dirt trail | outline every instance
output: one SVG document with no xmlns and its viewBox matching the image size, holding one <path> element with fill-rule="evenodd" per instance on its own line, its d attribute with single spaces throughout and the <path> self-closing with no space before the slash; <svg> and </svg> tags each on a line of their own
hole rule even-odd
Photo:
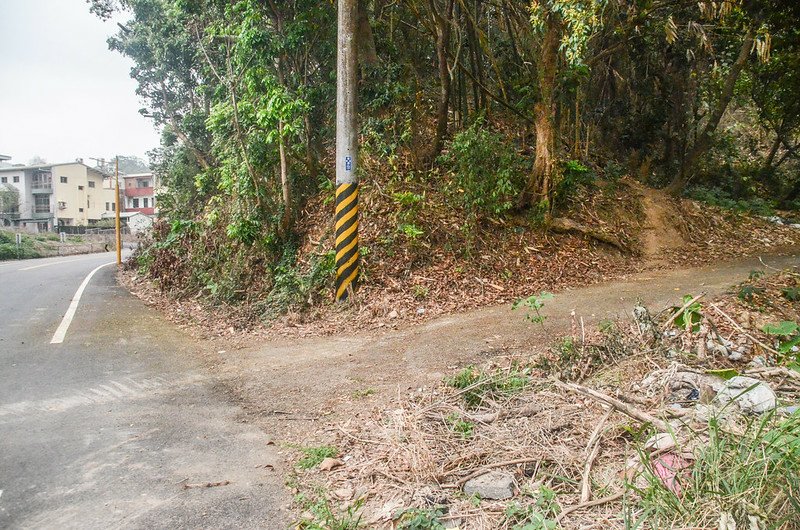
<svg viewBox="0 0 800 530">
<path fill-rule="evenodd" d="M 405 394 L 418 388 L 434 386 L 456 367 L 469 363 L 487 361 L 500 354 L 531 354 L 569 329 L 572 310 L 588 324 L 628 314 L 639 298 L 654 311 L 675 304 L 683 294 L 706 292 L 713 296 L 746 279 L 751 270 L 766 268 L 756 258 L 704 268 L 640 273 L 615 282 L 560 292 L 545 307 L 545 329 L 524 320 L 524 314 L 505 305 L 437 319 L 425 325 L 381 332 L 318 338 L 281 340 L 213 357 L 218 369 L 227 375 L 243 405 L 288 440 L 301 441 L 315 432 L 315 420 L 337 421 L 378 406 L 399 393 Z M 765 257 L 767 265 L 780 269 L 800 265 L 800 257 Z"/>
<path fill-rule="evenodd" d="M 643 210 L 645 214 L 645 222 L 642 227 L 641 240 L 642 252 L 645 258 L 656 258 L 662 251 L 681 247 L 685 242 L 683 235 L 679 229 L 674 208 L 667 202 L 672 200 L 665 192 L 638 185 L 636 187 L 639 191 Z"/>
</svg>

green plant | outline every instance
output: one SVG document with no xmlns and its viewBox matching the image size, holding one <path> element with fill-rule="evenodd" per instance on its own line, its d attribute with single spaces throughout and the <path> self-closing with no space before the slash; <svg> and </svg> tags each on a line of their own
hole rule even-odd
<svg viewBox="0 0 800 530">
<path fill-rule="evenodd" d="M 522 188 L 524 171 L 523 159 L 506 138 L 490 130 L 482 117 L 476 120 L 469 128 L 455 135 L 446 154 L 441 157 L 441 162 L 451 169 L 452 180 L 446 189 L 451 200 L 460 204 L 466 210 L 468 226 L 473 224 L 480 215 L 498 216 L 503 215 L 513 207 L 513 200 Z"/>
<path fill-rule="evenodd" d="M 481 405 L 487 398 L 491 399 L 510 395 L 518 392 L 525 388 L 530 382 L 530 369 L 516 364 L 511 365 L 507 371 L 486 372 L 473 366 L 466 367 L 458 372 L 451 378 L 446 380 L 446 384 L 463 392 L 463 399 L 468 407 L 475 408 Z"/>
<path fill-rule="evenodd" d="M 440 519 L 443 515 L 442 509 L 425 509 L 413 508 L 404 510 L 396 514 L 398 530 L 444 530 L 445 526 L 441 523 Z"/>
<path fill-rule="evenodd" d="M 445 418 L 445 421 L 453 432 L 459 435 L 463 439 L 471 438 L 474 432 L 475 424 L 463 418 L 457 413 L 452 413 Z"/>
<path fill-rule="evenodd" d="M 642 448 L 639 453 L 643 469 L 640 476 L 626 485 L 629 494 L 625 515 L 626 528 L 717 528 L 722 513 L 739 528 L 793 528 L 800 515 L 800 414 L 795 414 L 784 420 L 777 420 L 773 414 L 769 413 L 757 418 L 752 418 L 740 428 L 732 430 L 718 418 L 709 419 L 706 432 L 707 440 L 695 452 L 692 466 L 676 475 L 678 488 L 667 488 L 656 474 L 651 457 Z"/>
<path fill-rule="evenodd" d="M 782 289 L 781 293 L 783 297 L 790 301 L 795 302 L 800 301 L 800 288 L 796 287 L 789 287 Z"/>
<path fill-rule="evenodd" d="M 375 390 L 372 388 L 367 388 L 363 389 L 354 390 L 353 395 L 352 393 L 353 398 L 357 399 L 367 397 L 374 394 Z"/>
<path fill-rule="evenodd" d="M 777 337 L 777 349 L 784 357 L 778 362 L 788 362 L 791 367 L 796 369 L 800 369 L 800 327 L 796 322 L 790 321 L 783 321 L 777 324 L 768 324 L 763 327 L 764 333 Z"/>
<path fill-rule="evenodd" d="M 331 446 L 319 446 L 315 447 L 295 447 L 302 452 L 304 456 L 297 462 L 297 466 L 302 469 L 311 469 L 319 465 L 325 458 L 335 458 L 338 454 L 338 449 Z"/>
<path fill-rule="evenodd" d="M 570 160 L 563 163 L 561 170 L 563 174 L 557 183 L 553 199 L 553 209 L 558 208 L 568 203 L 570 199 L 576 195 L 580 189 L 588 187 L 594 183 L 595 176 L 591 170 L 580 162 L 576 160 Z"/>
<path fill-rule="evenodd" d="M 418 238 L 424 234 L 424 231 L 413 224 L 400 224 L 397 229 L 406 236 L 409 240 L 414 241 Z"/>
<path fill-rule="evenodd" d="M 415 298 L 422 300 L 428 297 L 429 291 L 428 287 L 416 284 L 412 287 Z"/>
<path fill-rule="evenodd" d="M 506 523 L 513 530 L 554 530 L 557 526 L 556 517 L 561 510 L 556 500 L 556 493 L 551 489 L 543 486 L 530 493 L 534 500 L 532 504 L 525 505 L 515 502 L 507 506 L 504 512 Z"/>
<path fill-rule="evenodd" d="M 701 322 L 703 317 L 701 312 L 702 308 L 701 304 L 698 302 L 694 302 L 683 309 L 680 307 L 673 307 L 670 313 L 673 314 L 677 311 L 681 312 L 674 320 L 676 326 L 680 329 L 688 329 L 693 333 L 699 331 Z M 685 295 L 682 300 L 684 306 L 694 299 L 694 296 L 690 295 Z"/>
<path fill-rule="evenodd" d="M 746 284 L 741 286 L 737 294 L 738 299 L 749 304 L 753 303 L 756 296 L 763 294 L 766 290 L 763 288 L 754 286 L 752 285 Z"/>
<path fill-rule="evenodd" d="M 295 500 L 308 515 L 296 523 L 296 527 L 301 530 L 355 530 L 362 528 L 360 511 L 364 503 L 363 499 L 359 499 L 350 506 L 342 513 L 337 513 L 331 506 L 328 500 L 320 493 L 318 499 L 310 499 L 302 494 L 296 495 Z"/>
<path fill-rule="evenodd" d="M 515 301 L 512 305 L 512 310 L 517 310 L 520 306 L 528 309 L 525 316 L 526 319 L 534 323 L 543 324 L 547 317 L 541 314 L 541 310 L 544 306 L 546 301 L 552 300 L 554 296 L 553 294 L 545 291 L 543 291 L 538 294 L 530 296 L 526 298 Z"/>
<path fill-rule="evenodd" d="M 424 200 L 424 195 L 416 194 L 412 192 L 404 191 L 406 192 L 396 192 L 392 194 L 392 199 L 398 204 L 402 206 L 409 207 L 415 206 L 420 203 Z"/>
</svg>

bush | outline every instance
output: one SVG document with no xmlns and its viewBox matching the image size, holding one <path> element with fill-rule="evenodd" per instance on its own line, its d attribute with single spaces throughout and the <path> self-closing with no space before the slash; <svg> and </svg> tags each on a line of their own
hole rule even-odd
<svg viewBox="0 0 800 530">
<path fill-rule="evenodd" d="M 691 189 L 687 192 L 687 196 L 692 199 L 714 206 L 738 212 L 747 213 L 763 216 L 770 216 L 774 215 L 775 203 L 758 197 L 742 198 L 734 198 L 730 193 L 719 187 L 696 187 Z"/>
<path fill-rule="evenodd" d="M 440 161 L 452 170 L 453 179 L 447 190 L 450 197 L 458 201 L 472 219 L 481 215 L 500 216 L 512 208 L 514 199 L 522 189 L 524 176 L 524 166 L 523 159 L 502 135 L 490 131 L 484 124 L 483 119 L 479 119 L 468 129 L 455 135 L 446 154 L 441 157 Z"/>
</svg>

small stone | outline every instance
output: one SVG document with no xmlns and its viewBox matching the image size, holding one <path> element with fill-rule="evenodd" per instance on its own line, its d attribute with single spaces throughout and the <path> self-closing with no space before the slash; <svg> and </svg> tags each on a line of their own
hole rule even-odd
<svg viewBox="0 0 800 530">
<path fill-rule="evenodd" d="M 466 482 L 464 486 L 464 492 L 468 495 L 477 495 L 483 499 L 501 500 L 510 498 L 514 496 L 515 482 L 513 476 L 509 473 L 498 471 L 490 471 Z"/>
<path fill-rule="evenodd" d="M 728 358 L 729 360 L 734 361 L 738 361 L 742 359 L 743 357 L 743 352 L 742 352 L 738 350 L 737 351 L 733 351 L 729 353 Z"/>
<path fill-rule="evenodd" d="M 737 376 L 726 381 L 724 388 L 718 393 L 717 398 L 724 406 L 732 401 L 737 404 L 740 410 L 745 413 L 752 413 L 759 414 L 775 408 L 777 404 L 776 396 L 772 389 L 765 383 L 754 378 L 742 376 Z"/>
<path fill-rule="evenodd" d="M 421 307 L 417 309 L 416 312 L 417 315 L 421 315 L 425 314 L 425 308 Z"/>
<path fill-rule="evenodd" d="M 393 310 L 386 316 L 390 319 L 394 319 L 398 318 L 399 314 L 397 310 Z"/>
</svg>

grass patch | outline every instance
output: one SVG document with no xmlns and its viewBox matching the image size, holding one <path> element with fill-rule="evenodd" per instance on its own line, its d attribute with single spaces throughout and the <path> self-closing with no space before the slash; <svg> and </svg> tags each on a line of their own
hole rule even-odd
<svg viewBox="0 0 800 530">
<path fill-rule="evenodd" d="M 326 498 L 321 493 L 314 499 L 303 494 L 295 495 L 295 500 L 307 514 L 297 522 L 295 527 L 300 530 L 355 530 L 362 528 L 360 511 L 363 505 L 363 500 L 358 500 L 345 510 L 341 512 L 334 509 Z"/>
<path fill-rule="evenodd" d="M 294 447 L 301 451 L 304 455 L 297 463 L 297 466 L 302 469 L 311 469 L 317 466 L 326 458 L 335 458 L 339 452 L 335 447 L 329 446 L 320 446 L 316 447 Z"/>
<path fill-rule="evenodd" d="M 452 378 L 446 380 L 446 384 L 459 390 L 464 391 L 463 396 L 466 405 L 471 408 L 476 408 L 480 406 L 488 399 L 503 398 L 523 390 L 530 382 L 530 368 L 514 364 L 506 371 L 489 372 L 481 370 L 473 366 L 469 366 L 461 370 Z"/>
<path fill-rule="evenodd" d="M 628 490 L 636 500 L 628 504 L 625 515 L 627 528 L 721 527 L 721 520 L 734 521 L 736 528 L 800 528 L 800 413 L 779 421 L 770 413 L 763 417 L 752 419 L 740 429 L 725 425 L 717 418 L 710 418 L 707 431 L 708 441 L 695 453 L 696 459 L 690 473 L 679 477 L 680 495 L 665 487 L 655 473 L 648 458 L 641 452 L 644 468 L 638 481 L 645 484 L 628 483 Z"/>
</svg>

